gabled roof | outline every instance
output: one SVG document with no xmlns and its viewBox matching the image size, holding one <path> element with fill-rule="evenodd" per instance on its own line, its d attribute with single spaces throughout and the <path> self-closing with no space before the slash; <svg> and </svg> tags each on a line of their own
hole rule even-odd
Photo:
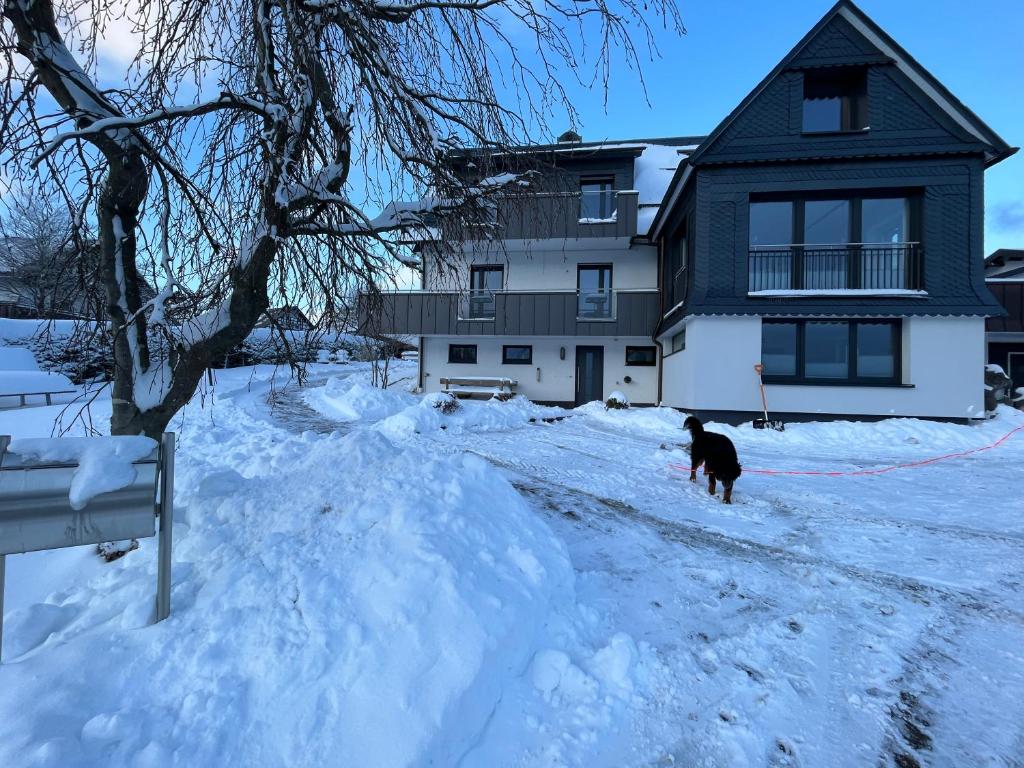
<svg viewBox="0 0 1024 768">
<path fill-rule="evenodd" d="M 850 24 L 885 56 L 960 127 L 991 148 L 987 155 L 987 164 L 991 165 L 1013 154 L 1017 150 L 1011 147 L 868 16 L 851 0 L 839 0 L 776 66 L 711 133 L 690 159 L 696 165 L 702 156 L 716 140 L 778 75 L 789 67 L 826 26 L 837 17 L 841 17 Z"/>
<path fill-rule="evenodd" d="M 990 166 L 1017 152 L 956 97 L 851 0 L 839 0 L 711 133 L 690 156 L 689 161 L 680 165 L 668 189 L 666 198 L 652 225 L 650 234 L 652 238 L 657 235 L 668 213 L 678 198 L 692 166 L 699 165 L 702 157 L 749 106 L 780 74 L 790 67 L 800 55 L 836 17 L 841 17 L 874 46 L 960 127 L 986 146 L 986 165 Z"/>
<path fill-rule="evenodd" d="M 985 258 L 985 274 L 987 279 L 1024 279 L 1024 249 L 998 249 Z"/>
</svg>

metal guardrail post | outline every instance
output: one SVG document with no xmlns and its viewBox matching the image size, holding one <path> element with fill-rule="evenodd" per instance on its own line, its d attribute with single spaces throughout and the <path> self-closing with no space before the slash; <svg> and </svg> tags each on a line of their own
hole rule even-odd
<svg viewBox="0 0 1024 768">
<path fill-rule="evenodd" d="M 159 494 L 160 492 L 157 592 L 156 621 L 160 622 L 168 617 L 170 613 L 173 506 L 175 434 L 168 432 L 162 435 L 160 454 L 160 471 Z"/>
<path fill-rule="evenodd" d="M 5 580 L 6 558 L 6 554 L 0 554 L 0 663 L 2 663 L 3 635 L 4 597 L 5 591 Z M 0 466 L 2 466 L 4 455 L 12 437 L 5 435 L 0 435 Z"/>
</svg>

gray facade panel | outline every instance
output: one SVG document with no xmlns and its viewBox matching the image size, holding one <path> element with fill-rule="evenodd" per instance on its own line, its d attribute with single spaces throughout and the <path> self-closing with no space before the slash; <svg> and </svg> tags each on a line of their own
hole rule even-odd
<svg viewBox="0 0 1024 768">
<path fill-rule="evenodd" d="M 578 299 L 576 292 L 504 292 L 495 295 L 495 319 L 491 321 L 458 320 L 459 295 L 447 293 L 401 292 L 383 294 L 378 298 L 360 297 L 360 332 L 370 335 L 376 335 L 545 336 L 652 336 L 659 317 L 659 297 L 656 291 L 617 293 L 615 319 L 607 321 L 576 321 Z"/>
</svg>

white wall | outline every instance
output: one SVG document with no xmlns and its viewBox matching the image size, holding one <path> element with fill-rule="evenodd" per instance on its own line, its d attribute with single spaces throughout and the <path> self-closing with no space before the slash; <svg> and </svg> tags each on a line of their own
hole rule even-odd
<svg viewBox="0 0 1024 768">
<path fill-rule="evenodd" d="M 425 392 L 443 391 L 440 377 L 508 377 L 518 381 L 517 391 L 533 400 L 571 402 L 575 399 L 575 346 L 600 346 L 604 348 L 604 398 L 608 397 L 612 391 L 620 390 L 634 403 L 652 404 L 657 400 L 657 366 L 625 366 L 625 346 L 653 346 L 650 338 L 570 337 L 464 337 L 428 337 L 423 340 L 424 347 L 421 354 Z M 502 345 L 525 344 L 533 346 L 533 360 L 531 365 L 502 365 Z M 448 345 L 453 344 L 477 344 L 477 364 L 448 364 Z M 560 350 L 565 347 L 565 360 L 560 359 Z M 633 380 L 628 385 L 623 381 L 627 375 Z"/>
<path fill-rule="evenodd" d="M 638 245 L 630 246 L 628 241 L 611 238 L 592 238 L 585 240 L 558 241 L 557 249 L 543 249 L 539 247 L 500 250 L 496 247 L 483 250 L 469 251 L 457 257 L 445 274 L 439 275 L 428 266 L 428 290 L 468 290 L 470 265 L 479 264 L 498 264 L 504 267 L 505 290 L 552 291 L 577 290 L 577 265 L 582 264 L 613 264 L 612 288 L 616 290 L 657 289 L 657 250 L 655 246 Z"/>
<path fill-rule="evenodd" d="M 984 318 L 914 318 L 903 319 L 903 382 L 911 387 L 862 387 L 767 384 L 769 408 L 778 412 L 939 417 L 944 418 L 975 418 L 983 416 Z M 760 358 L 761 319 L 757 317 L 692 317 L 687 322 L 687 349 L 664 359 L 663 403 L 685 409 L 753 412 L 762 409 L 753 366 Z M 665 345 L 670 345 L 670 334 L 658 338 Z"/>
</svg>

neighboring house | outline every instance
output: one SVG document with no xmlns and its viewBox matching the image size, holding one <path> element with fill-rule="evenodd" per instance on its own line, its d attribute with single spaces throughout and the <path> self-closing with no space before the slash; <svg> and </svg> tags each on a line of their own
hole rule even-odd
<svg viewBox="0 0 1024 768">
<path fill-rule="evenodd" d="M 256 324 L 255 328 L 272 328 L 293 331 L 306 331 L 312 329 L 313 325 L 298 307 L 288 305 L 281 307 L 267 309 Z"/>
<path fill-rule="evenodd" d="M 1024 250 L 1001 249 L 996 251 L 986 259 L 986 285 L 1005 310 L 1005 316 L 988 318 L 986 325 L 986 336 L 988 347 L 988 362 L 1000 366 L 1013 381 L 1015 388 L 1024 387 Z"/>
<path fill-rule="evenodd" d="M 98 280 L 82 279 L 79 273 L 81 266 L 78 254 L 70 249 L 60 250 L 53 254 L 41 253 L 31 239 L 19 237 L 2 237 L 0 241 L 0 317 L 22 319 L 93 319 L 104 316 L 106 301 L 104 289 Z M 96 269 L 96 261 L 85 261 L 87 269 Z"/>
<path fill-rule="evenodd" d="M 983 250 L 983 170 L 1015 152 L 852 3 L 841 0 L 708 137 L 587 144 L 567 135 L 560 145 L 527 148 L 576 184 L 574 192 L 498 201 L 499 245 L 467 242 L 462 261 L 441 279 L 425 269 L 423 291 L 388 294 L 367 319 L 387 331 L 421 336 L 421 383 L 426 391 L 439 390 L 441 377 L 512 377 L 532 399 L 572 404 L 605 397 L 619 388 L 635 403 L 661 403 L 732 423 L 747 420 L 762 407 L 753 365 L 763 361 L 770 407 L 788 418 L 915 416 L 946 419 L 982 417 L 985 318 L 1003 313 L 985 285 Z"/>
</svg>

